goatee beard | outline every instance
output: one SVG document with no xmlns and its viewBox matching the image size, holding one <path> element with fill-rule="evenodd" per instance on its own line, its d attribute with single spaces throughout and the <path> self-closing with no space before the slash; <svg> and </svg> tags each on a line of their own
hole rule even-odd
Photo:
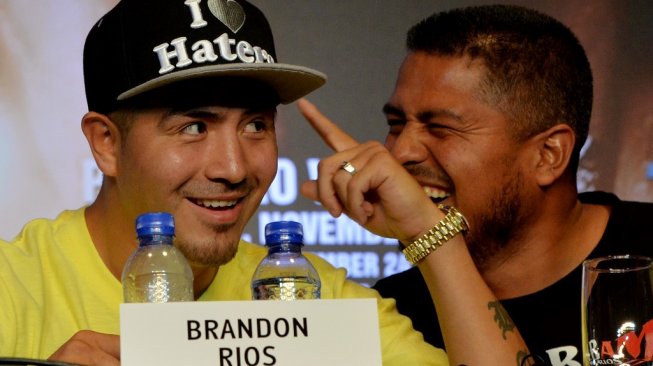
<svg viewBox="0 0 653 366">
<path fill-rule="evenodd" d="M 219 233 L 226 233 L 230 229 L 226 227 L 221 229 L 216 229 L 216 234 L 212 237 L 203 238 L 203 240 L 196 240 L 192 242 L 177 237 L 175 244 L 179 248 L 189 261 L 195 265 L 209 267 L 217 267 L 225 264 L 233 259 L 237 251 L 240 240 L 228 238 L 226 235 L 219 235 Z"/>
</svg>

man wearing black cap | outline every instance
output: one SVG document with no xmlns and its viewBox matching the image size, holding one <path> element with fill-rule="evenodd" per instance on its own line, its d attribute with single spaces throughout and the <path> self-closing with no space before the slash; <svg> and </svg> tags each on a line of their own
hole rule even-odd
<svg viewBox="0 0 653 366">
<path fill-rule="evenodd" d="M 177 228 L 176 244 L 191 262 L 194 274 L 194 292 L 198 300 L 245 300 L 251 298 L 249 283 L 257 264 L 265 254 L 265 248 L 240 241 L 241 234 L 275 176 L 277 163 L 275 127 L 276 105 L 291 102 L 323 85 L 326 76 L 309 68 L 277 63 L 270 27 L 261 11 L 244 1 L 196 0 L 176 1 L 124 0 L 96 23 L 87 38 L 84 51 L 84 75 L 89 112 L 82 118 L 82 128 L 96 162 L 105 177 L 97 199 L 87 208 L 62 212 L 55 220 L 32 220 L 12 243 L 0 244 L 0 356 L 47 358 L 85 364 L 119 365 L 119 305 L 122 301 L 121 273 L 126 260 L 135 248 L 134 223 L 139 213 L 166 210 L 174 215 Z M 426 344 L 405 317 L 398 315 L 391 301 L 379 300 L 379 311 L 384 364 L 445 365 L 447 358 L 443 351 Z M 346 280 L 344 271 L 337 270 L 316 256 L 310 257 L 322 280 L 322 298 L 354 298 L 378 296 L 376 292 Z"/>
</svg>

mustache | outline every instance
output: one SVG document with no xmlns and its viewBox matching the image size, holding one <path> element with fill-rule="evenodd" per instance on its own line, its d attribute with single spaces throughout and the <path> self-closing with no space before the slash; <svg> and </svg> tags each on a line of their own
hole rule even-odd
<svg viewBox="0 0 653 366">
<path fill-rule="evenodd" d="M 439 182 L 444 185 L 448 187 L 453 187 L 453 181 L 447 174 L 440 170 L 434 170 L 430 168 L 417 164 L 404 164 L 404 168 L 413 176 L 418 179 L 421 178 L 427 180 L 433 180 Z"/>
<path fill-rule="evenodd" d="M 246 179 L 235 183 L 224 180 L 218 180 L 207 182 L 188 181 L 181 189 L 182 194 L 186 196 L 197 197 L 209 197 L 229 194 L 242 196 L 247 194 L 253 190 L 256 185 L 248 179 Z"/>
</svg>

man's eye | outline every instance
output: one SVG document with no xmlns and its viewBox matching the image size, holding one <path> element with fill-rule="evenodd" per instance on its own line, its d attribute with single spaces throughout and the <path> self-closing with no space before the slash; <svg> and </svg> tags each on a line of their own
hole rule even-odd
<svg viewBox="0 0 653 366">
<path fill-rule="evenodd" d="M 405 127 L 405 123 L 403 120 L 397 119 L 388 119 L 387 122 L 389 129 L 389 133 L 392 134 L 398 134 L 402 132 L 404 125 Z"/>
<path fill-rule="evenodd" d="M 198 135 L 204 132 L 206 129 L 205 125 L 202 123 L 196 122 L 198 123 L 193 123 L 188 125 L 184 127 L 183 132 L 187 134 Z"/>
<path fill-rule="evenodd" d="M 266 128 L 266 124 L 264 121 L 260 120 L 255 120 L 246 124 L 245 129 L 246 132 L 260 132 L 265 130 Z"/>
<path fill-rule="evenodd" d="M 429 123 L 427 126 L 430 131 L 437 131 L 442 132 L 450 129 L 446 126 L 439 123 Z"/>
</svg>

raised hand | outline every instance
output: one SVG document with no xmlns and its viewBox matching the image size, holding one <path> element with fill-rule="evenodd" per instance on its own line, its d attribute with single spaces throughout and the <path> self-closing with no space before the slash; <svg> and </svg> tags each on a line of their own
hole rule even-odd
<svg viewBox="0 0 653 366">
<path fill-rule="evenodd" d="M 403 242 L 410 242 L 423 234 L 444 216 L 430 200 L 417 182 L 402 166 L 380 142 L 359 143 L 326 117 L 311 103 L 303 99 L 298 102 L 299 109 L 328 146 L 334 150 L 334 154 L 321 160 L 318 169 L 318 180 L 305 182 L 302 186 L 302 194 L 311 199 L 320 201 L 332 215 L 337 216 L 343 212 L 359 223 L 378 235 L 396 238 Z M 345 170 L 344 163 L 349 163 Z"/>
<path fill-rule="evenodd" d="M 321 160 L 318 169 L 318 180 L 306 182 L 302 185 L 302 194 L 311 199 L 320 201 L 332 215 L 337 216 L 343 212 L 371 231 L 382 236 L 398 238 L 405 245 L 422 236 L 445 216 L 428 197 L 417 182 L 380 142 L 359 143 L 327 118 L 314 106 L 305 100 L 300 100 L 298 104 L 300 111 L 335 154 Z M 451 365 L 502 365 L 518 364 L 529 353 L 518 331 L 511 328 L 508 336 L 503 325 L 498 326 L 495 322 L 499 309 L 503 311 L 495 297 L 477 270 L 461 235 L 457 235 L 417 264 L 429 288 L 431 296 L 436 304 L 442 332 Z"/>
</svg>

